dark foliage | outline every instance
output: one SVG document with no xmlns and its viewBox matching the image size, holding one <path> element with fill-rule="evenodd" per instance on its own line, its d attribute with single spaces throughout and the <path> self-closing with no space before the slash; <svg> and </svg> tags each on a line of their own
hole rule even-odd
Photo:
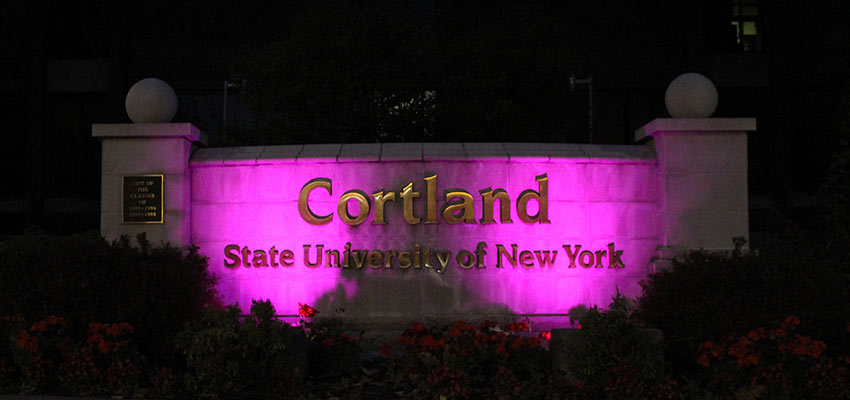
<svg viewBox="0 0 850 400">
<path fill-rule="evenodd" d="M 581 329 L 569 332 L 577 336 L 572 341 L 560 343 L 570 361 L 565 371 L 561 371 L 564 379 L 560 386 L 561 395 L 566 398 L 625 399 L 661 398 L 672 393 L 672 381 L 664 377 L 663 350 L 657 333 L 642 329 L 641 325 L 633 316 L 629 301 L 618 292 L 606 311 L 594 306 L 588 310 L 578 307 L 570 312 L 571 319 L 575 316 L 580 322 Z"/>
<path fill-rule="evenodd" d="M 551 142 L 564 140 L 565 132 L 575 135 L 573 142 L 586 136 L 586 92 L 572 94 L 569 85 L 573 43 L 567 24 L 562 20 L 566 5 L 526 6 L 506 2 L 496 7 L 482 7 L 471 4 L 442 4 L 431 10 L 420 10 L 405 2 L 379 1 L 348 3 L 320 1 L 307 3 L 293 15 L 290 27 L 263 47 L 249 51 L 232 66 L 233 80 L 246 83 L 243 89 L 251 112 L 260 119 L 257 128 L 227 127 L 214 140 L 220 145 L 319 142 L 475 141 L 514 140 Z"/>
<path fill-rule="evenodd" d="M 849 157 L 845 140 L 841 150 L 832 159 L 832 166 L 821 183 L 819 206 L 795 220 L 777 215 L 773 234 L 755 251 L 743 254 L 743 239 L 736 239 L 736 249 L 731 256 L 701 252 L 691 253 L 686 259 L 674 262 L 672 269 L 652 275 L 645 283 L 638 314 L 644 321 L 663 330 L 668 340 L 668 357 L 677 369 L 693 368 L 695 351 L 700 343 L 707 340 L 718 340 L 760 327 L 775 326 L 788 315 L 798 315 L 802 322 L 801 334 L 822 339 L 827 345 L 827 353 L 842 351 L 850 345 L 844 330 L 850 319 L 850 238 L 846 227 L 850 220 L 846 201 L 850 193 L 850 174 L 847 167 Z"/>
<path fill-rule="evenodd" d="M 667 356 L 677 370 L 695 368 L 694 355 L 699 344 L 706 340 L 717 340 L 761 326 L 775 326 L 788 315 L 799 315 L 802 322 L 802 333 L 823 339 L 830 348 L 843 349 L 845 344 L 844 328 L 850 319 L 850 286 L 844 257 L 813 236 L 798 235 L 794 238 L 787 238 L 780 244 L 756 253 L 742 254 L 737 250 L 731 257 L 703 252 L 695 252 L 683 261 L 675 262 L 671 269 L 652 275 L 645 283 L 637 315 L 646 322 L 663 330 L 667 341 Z"/>
<path fill-rule="evenodd" d="M 207 260 L 193 248 L 184 249 L 167 245 L 153 248 L 143 237 L 138 237 L 138 246 L 133 246 L 127 237 L 111 244 L 95 233 L 70 236 L 53 236 L 37 234 L 28 234 L 12 237 L 0 244 L 0 315 L 12 315 L 23 314 L 29 321 L 52 315 L 59 315 L 80 323 L 91 321 L 125 321 L 137 328 L 135 339 L 143 352 L 155 363 L 174 364 L 173 339 L 183 329 L 186 322 L 200 317 L 205 307 L 216 300 L 214 285 L 216 280 L 207 270 Z"/>
<path fill-rule="evenodd" d="M 269 301 L 261 302 L 254 301 L 249 316 L 242 318 L 239 307 L 231 306 L 226 309 L 209 309 L 200 320 L 191 322 L 177 340 L 178 347 L 186 358 L 187 366 L 185 388 L 192 397 L 231 399 L 259 399 L 291 397 L 299 380 L 299 374 L 303 373 L 304 362 L 299 362 L 297 349 L 305 344 L 296 344 L 295 332 L 289 325 L 278 320 L 275 316 L 274 308 Z"/>
<path fill-rule="evenodd" d="M 356 376 L 360 371 L 360 364 L 363 357 L 363 349 L 360 348 L 362 332 L 358 332 L 346 326 L 344 322 L 338 319 L 325 319 L 318 322 L 307 322 L 303 319 L 301 324 L 305 331 L 309 342 L 307 349 L 308 370 L 311 379 L 320 380 L 338 380 L 342 378 Z"/>
<path fill-rule="evenodd" d="M 529 334 L 529 322 L 525 320 L 499 327 L 494 322 L 485 320 L 477 326 L 461 321 L 449 326 L 426 326 L 421 323 L 414 323 L 404 331 L 397 344 L 392 345 L 402 352 L 398 357 L 389 359 L 387 377 L 393 392 L 406 398 L 421 399 L 441 398 L 462 399 L 509 399 L 542 398 L 545 393 L 545 384 L 551 373 L 549 357 L 537 337 Z M 391 348 L 387 345 L 387 353 Z"/>
</svg>

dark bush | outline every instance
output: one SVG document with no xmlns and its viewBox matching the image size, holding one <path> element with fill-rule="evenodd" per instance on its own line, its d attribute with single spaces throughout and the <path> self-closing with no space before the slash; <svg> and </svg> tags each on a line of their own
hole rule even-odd
<svg viewBox="0 0 850 400">
<path fill-rule="evenodd" d="M 337 380 L 343 377 L 350 377 L 359 373 L 361 360 L 363 354 L 359 343 L 363 333 L 350 329 L 342 320 L 330 318 L 316 322 L 308 322 L 302 321 L 302 326 L 306 328 L 309 345 L 307 351 L 310 378 L 329 380 Z"/>
<path fill-rule="evenodd" d="M 26 234 L 9 238 L 0 244 L 0 315 L 22 315 L 28 320 L 36 320 L 51 315 L 60 315 L 79 323 L 94 321 L 126 321 L 136 328 L 135 340 L 151 362 L 171 365 L 174 361 L 174 337 L 183 329 L 186 322 L 200 317 L 205 307 L 215 301 L 215 279 L 207 270 L 207 260 L 193 248 L 185 249 L 171 246 L 153 247 L 142 237 L 138 237 L 138 246 L 133 246 L 127 238 L 110 243 L 95 233 L 70 236 L 53 236 L 38 234 Z"/>
<path fill-rule="evenodd" d="M 110 323 L 91 322 L 87 324 L 76 325 L 66 318 L 51 315 L 41 320 L 27 321 L 20 315 L 0 317 L 0 393 L 26 394 L 41 393 L 62 393 L 80 396 L 101 395 L 129 396 L 142 393 L 145 358 L 139 353 L 134 340 L 134 328 L 126 322 Z"/>
<path fill-rule="evenodd" d="M 755 328 L 776 325 L 789 315 L 798 315 L 802 321 L 802 334 L 824 339 L 830 349 L 845 349 L 846 343 L 845 327 L 850 319 L 850 285 L 846 271 L 846 258 L 833 248 L 828 248 L 814 236 L 796 235 L 775 246 L 761 249 L 759 253 L 742 254 L 737 250 L 731 257 L 695 251 L 682 261 L 675 262 L 671 269 L 651 275 L 644 284 L 637 314 L 644 321 L 663 330 L 667 347 L 667 356 L 677 370 L 696 368 L 695 356 L 698 345 L 707 340 L 717 340 Z"/>
<path fill-rule="evenodd" d="M 451 326 L 435 327 L 414 323 L 404 331 L 398 342 L 401 352 L 399 357 L 391 359 L 387 370 L 393 393 L 402 394 L 406 398 L 424 399 L 439 398 L 464 399 L 502 399 L 541 398 L 545 395 L 546 383 L 551 373 L 549 356 L 537 337 L 530 334 L 528 320 L 500 327 L 490 321 L 484 321 L 477 326 L 460 321 Z"/>
<path fill-rule="evenodd" d="M 568 331 L 576 336 L 573 340 L 560 342 L 559 347 L 564 348 L 566 365 L 565 375 L 568 385 L 562 385 L 560 396 L 564 398 L 627 399 L 663 398 L 672 392 L 671 381 L 665 379 L 661 343 L 651 332 L 644 330 L 633 316 L 627 299 L 618 292 L 607 310 L 601 310 L 595 306 L 587 310 L 570 311 L 571 318 L 578 316 L 581 329 Z M 553 347 L 555 340 L 553 333 Z"/>
<path fill-rule="evenodd" d="M 850 399 L 850 356 L 829 357 L 823 353 L 827 345 L 822 341 L 798 334 L 800 320 L 795 316 L 789 316 L 779 326 L 754 329 L 736 336 L 730 336 L 721 342 L 707 341 L 700 345 L 696 360 L 704 368 L 690 380 L 694 389 L 700 389 L 703 393 L 730 398 L 797 399 Z"/>
<path fill-rule="evenodd" d="M 187 324 L 185 331 L 178 337 L 177 346 L 186 359 L 187 369 L 184 388 L 194 397 L 221 399 L 248 399 L 287 398 L 296 388 L 303 363 L 299 359 L 298 345 L 295 332 L 289 325 L 278 320 L 275 316 L 274 308 L 269 301 L 261 302 L 254 301 L 249 316 L 241 318 L 241 310 L 235 305 L 223 310 L 212 308 L 207 310 L 202 319 Z"/>
</svg>

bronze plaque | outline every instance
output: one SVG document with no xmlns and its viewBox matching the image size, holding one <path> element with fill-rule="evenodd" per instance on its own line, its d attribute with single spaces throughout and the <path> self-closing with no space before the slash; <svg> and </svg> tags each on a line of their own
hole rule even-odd
<svg viewBox="0 0 850 400">
<path fill-rule="evenodd" d="M 122 223 L 163 223 L 164 198 L 164 178 L 162 174 L 152 174 L 150 175 L 135 175 L 123 177 L 122 192 Z"/>
</svg>

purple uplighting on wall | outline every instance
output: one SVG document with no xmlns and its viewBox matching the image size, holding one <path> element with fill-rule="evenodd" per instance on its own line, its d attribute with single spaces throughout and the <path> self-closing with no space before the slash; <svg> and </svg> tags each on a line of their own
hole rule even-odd
<svg viewBox="0 0 850 400">
<path fill-rule="evenodd" d="M 191 237 L 219 277 L 219 289 L 224 301 L 248 308 L 252 299 L 270 299 L 280 314 L 297 314 L 298 303 L 307 303 L 321 310 L 344 308 L 349 315 L 415 317 L 437 315 L 561 314 L 576 305 L 607 304 L 617 289 L 629 296 L 640 295 L 639 283 L 650 271 L 650 260 L 658 243 L 658 205 L 657 160 L 650 159 L 596 158 L 533 159 L 514 158 L 455 161 L 341 162 L 334 159 L 287 160 L 274 159 L 237 163 L 191 162 Z M 518 214 L 517 200 L 525 190 L 539 191 L 537 177 L 545 174 L 548 179 L 548 223 L 524 223 Z M 442 216 L 444 192 L 460 188 L 472 195 L 476 224 L 449 224 Z M 371 212 L 362 224 L 352 226 L 343 222 L 337 207 L 340 196 L 351 190 L 360 190 L 370 200 Z M 483 205 L 480 189 L 504 189 L 510 197 L 511 224 L 499 223 L 499 200 L 494 205 L 495 224 L 481 224 Z M 308 223 L 299 212 L 298 199 L 303 186 L 317 177 L 330 180 L 331 193 L 321 187 L 310 192 L 308 203 L 311 211 L 318 216 L 333 215 L 332 221 L 321 226 Z M 437 223 L 427 224 L 426 176 L 436 174 Z M 401 192 L 410 182 L 419 196 L 413 202 L 413 215 L 423 220 L 416 225 L 405 222 Z M 386 224 L 374 224 L 376 208 L 373 192 L 394 192 L 395 200 L 384 202 Z M 327 266 L 328 250 L 337 251 L 343 264 L 349 242 L 349 268 Z M 527 212 L 530 216 L 539 213 L 538 200 L 530 200 Z M 279 254 L 286 250 L 292 251 L 291 266 L 285 266 Z M 354 200 L 347 202 L 350 215 L 360 211 Z M 410 267 L 404 268 L 403 251 L 409 253 Z M 381 256 L 370 256 L 360 250 L 379 251 Z M 305 264 L 314 263 L 321 254 L 320 266 L 310 267 Z M 425 266 L 426 248 L 430 267 Z"/>
</svg>

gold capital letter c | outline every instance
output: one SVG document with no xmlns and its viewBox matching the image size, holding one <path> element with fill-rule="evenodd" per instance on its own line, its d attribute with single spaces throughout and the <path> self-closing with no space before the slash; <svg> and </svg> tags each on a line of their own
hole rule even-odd
<svg viewBox="0 0 850 400">
<path fill-rule="evenodd" d="M 307 182 L 301 189 L 298 201 L 298 209 L 301 216 L 308 223 L 315 225 L 322 225 L 330 223 L 333 218 L 333 213 L 326 216 L 319 216 L 312 212 L 308 204 L 309 193 L 316 188 L 321 187 L 327 190 L 329 194 L 332 194 L 331 184 L 331 180 L 327 178 L 316 178 Z"/>
</svg>

